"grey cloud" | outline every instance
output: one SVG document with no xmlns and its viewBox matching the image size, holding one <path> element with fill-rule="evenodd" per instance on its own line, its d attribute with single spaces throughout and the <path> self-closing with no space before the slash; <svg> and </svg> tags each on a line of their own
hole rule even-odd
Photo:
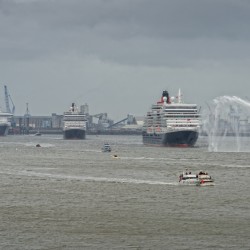
<svg viewBox="0 0 250 250">
<path fill-rule="evenodd" d="M 59 0 L 27 1 L 1 0 L 0 5 L 0 30 L 1 34 L 0 45 L 1 60 L 32 60 L 46 56 L 73 52 L 82 57 L 92 55 L 104 60 L 127 64 L 182 66 L 207 57 L 213 60 L 236 59 L 241 56 L 249 58 L 249 47 L 247 43 L 249 39 L 248 27 L 250 23 L 250 2 L 241 0 L 236 1 L 224 0 L 173 0 L 169 1 L 155 0 L 123 0 L 119 1 L 113 0 Z"/>
</svg>

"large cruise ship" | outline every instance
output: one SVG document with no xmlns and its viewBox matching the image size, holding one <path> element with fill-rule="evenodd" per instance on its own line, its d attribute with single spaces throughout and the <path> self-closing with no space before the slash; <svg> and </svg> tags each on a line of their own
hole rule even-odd
<svg viewBox="0 0 250 250">
<path fill-rule="evenodd" d="M 63 121 L 63 133 L 64 139 L 85 139 L 86 133 L 86 118 L 85 114 L 79 111 L 77 105 L 76 107 L 75 103 L 72 103 L 72 106 L 71 106 L 69 111 L 64 112 Z"/>
<path fill-rule="evenodd" d="M 5 112 L 0 111 L 0 136 L 4 136 L 8 134 L 9 129 L 11 125 L 11 124 L 10 120 L 13 115 L 13 114 Z"/>
<path fill-rule="evenodd" d="M 194 146 L 198 138 L 199 133 L 200 121 L 200 115 L 196 104 L 186 104 L 182 102 L 181 90 L 179 90 L 177 97 L 170 97 L 168 91 L 163 91 L 161 99 L 157 104 L 153 104 L 150 111 L 146 115 L 144 122 L 142 134 L 144 144 L 164 146 L 183 147 L 189 147 Z"/>
</svg>

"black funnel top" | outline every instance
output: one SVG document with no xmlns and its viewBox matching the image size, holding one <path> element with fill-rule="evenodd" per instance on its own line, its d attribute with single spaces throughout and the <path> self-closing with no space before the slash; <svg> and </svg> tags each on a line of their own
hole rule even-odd
<svg viewBox="0 0 250 250">
<path fill-rule="evenodd" d="M 168 91 L 164 90 L 166 91 L 163 91 L 162 96 L 162 98 L 165 97 L 167 98 L 167 103 L 170 103 L 170 100 Z"/>
</svg>

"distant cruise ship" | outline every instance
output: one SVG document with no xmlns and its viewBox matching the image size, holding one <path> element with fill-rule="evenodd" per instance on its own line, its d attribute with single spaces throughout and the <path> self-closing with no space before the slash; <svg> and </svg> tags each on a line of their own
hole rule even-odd
<svg viewBox="0 0 250 250">
<path fill-rule="evenodd" d="M 10 119 L 13 115 L 14 114 L 3 112 L 0 111 L 0 136 L 4 136 L 7 135 L 10 127 L 11 126 Z"/>
<path fill-rule="evenodd" d="M 182 103 L 180 89 L 177 98 L 171 98 L 170 97 L 168 91 L 163 91 L 161 99 L 157 104 L 152 105 L 151 110 L 147 114 L 144 121 L 142 136 L 143 136 L 143 144 L 156 145 L 182 147 L 187 147 L 194 146 L 198 138 L 199 133 L 200 121 L 200 115 L 197 108 L 197 104 L 186 104 Z"/>
<path fill-rule="evenodd" d="M 75 104 L 76 103 L 72 103 L 72 106 L 71 106 L 69 111 L 64 112 L 63 121 L 63 133 L 64 139 L 85 139 L 86 135 L 86 118 L 85 114 L 80 112 Z"/>
</svg>

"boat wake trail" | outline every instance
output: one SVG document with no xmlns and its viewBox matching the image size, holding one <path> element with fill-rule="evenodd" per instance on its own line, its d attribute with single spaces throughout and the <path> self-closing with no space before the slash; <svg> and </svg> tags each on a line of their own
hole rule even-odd
<svg viewBox="0 0 250 250">
<path fill-rule="evenodd" d="M 104 177 L 84 176 L 66 175 L 60 174 L 56 174 L 37 172 L 29 170 L 24 170 L 26 171 L 14 172 L 3 172 L 0 174 L 13 175 L 20 176 L 35 177 L 52 179 L 61 180 L 71 180 L 95 182 L 99 182 L 118 183 L 125 183 L 138 184 L 159 185 L 170 185 L 175 186 L 179 184 L 176 182 L 169 182 L 153 180 L 134 179 L 132 178 L 116 178 Z"/>
<path fill-rule="evenodd" d="M 33 147 L 37 144 L 39 144 L 44 148 L 56 147 L 55 146 L 54 144 L 46 143 L 33 143 L 30 142 L 22 144 L 27 147 Z"/>
<path fill-rule="evenodd" d="M 129 160 L 156 160 L 156 158 L 142 157 L 119 157 L 120 159 Z"/>
</svg>

